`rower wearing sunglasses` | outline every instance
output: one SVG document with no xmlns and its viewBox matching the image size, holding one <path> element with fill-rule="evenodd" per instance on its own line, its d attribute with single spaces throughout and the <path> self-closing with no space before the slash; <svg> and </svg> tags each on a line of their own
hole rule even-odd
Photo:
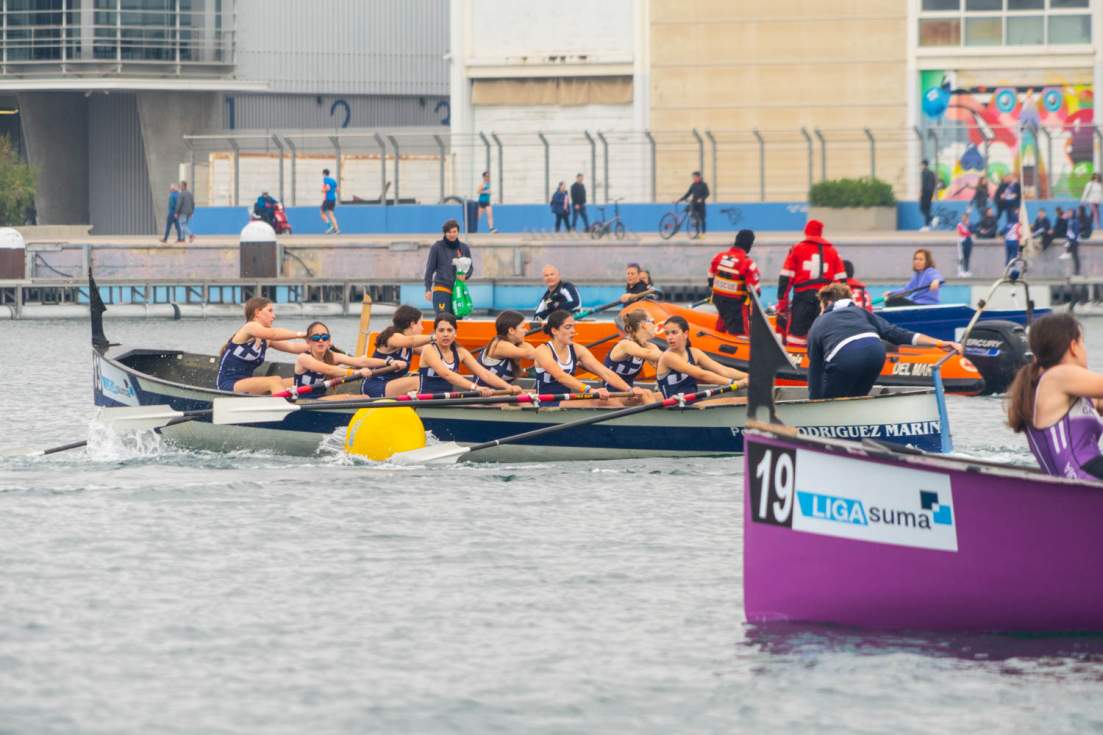
<svg viewBox="0 0 1103 735">
<path fill-rule="evenodd" d="M 309 325 L 306 331 L 307 352 L 300 354 L 296 360 L 294 370 L 294 387 L 319 385 L 328 379 L 338 377 L 348 377 L 357 374 L 364 378 L 369 378 L 382 369 L 392 372 L 397 364 L 399 370 L 406 368 L 406 363 L 399 361 L 389 363 L 384 359 L 372 357 L 356 357 L 345 354 L 333 346 L 330 330 L 323 322 L 315 321 Z"/>
</svg>

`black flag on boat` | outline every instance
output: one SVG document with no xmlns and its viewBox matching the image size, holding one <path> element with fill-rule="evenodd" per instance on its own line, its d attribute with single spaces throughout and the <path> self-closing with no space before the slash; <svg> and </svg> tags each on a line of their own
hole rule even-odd
<svg viewBox="0 0 1103 735">
<path fill-rule="evenodd" d="M 793 367 L 777 335 L 770 325 L 757 295 L 752 288 L 747 290 L 751 301 L 750 318 L 750 342 L 751 348 L 747 411 L 748 419 L 759 420 L 757 415 L 759 407 L 768 409 L 770 423 L 780 424 L 773 401 L 774 380 L 779 369 Z"/>
<path fill-rule="evenodd" d="M 92 345 L 101 352 L 110 346 L 103 329 L 103 314 L 107 309 L 102 299 L 90 267 L 89 272 L 89 305 L 92 333 Z"/>
</svg>

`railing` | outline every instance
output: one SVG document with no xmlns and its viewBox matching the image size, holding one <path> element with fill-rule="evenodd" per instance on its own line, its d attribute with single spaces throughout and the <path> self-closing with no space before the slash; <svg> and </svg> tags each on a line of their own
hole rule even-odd
<svg viewBox="0 0 1103 735">
<path fill-rule="evenodd" d="M 290 205 L 317 203 L 321 168 L 329 168 L 339 183 L 342 201 L 431 203 L 476 195 L 483 170 L 491 173 L 493 203 L 546 203 L 560 181 L 570 185 L 581 172 L 590 203 L 671 201 L 687 191 L 690 171 L 700 170 L 712 190 L 712 201 L 805 201 L 812 184 L 825 179 L 875 176 L 891 183 L 899 199 L 917 198 L 920 178 L 919 162 L 926 157 L 940 180 L 939 199 L 971 199 L 981 175 L 988 177 L 992 194 L 1001 175 L 1022 173 L 1027 198 L 1077 198 L 1091 173 L 1098 170 L 1103 133 L 1091 125 L 1014 128 L 946 124 L 921 128 L 812 128 L 759 130 L 611 131 L 590 130 L 521 132 L 483 131 L 468 135 L 400 130 L 230 131 L 184 137 L 191 151 L 188 165 L 202 205 L 243 205 L 265 190 Z"/>
</svg>

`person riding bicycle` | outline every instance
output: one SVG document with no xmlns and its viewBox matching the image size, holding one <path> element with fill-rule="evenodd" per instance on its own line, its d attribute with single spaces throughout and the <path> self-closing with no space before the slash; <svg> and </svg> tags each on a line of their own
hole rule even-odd
<svg viewBox="0 0 1103 735">
<path fill-rule="evenodd" d="M 735 335 L 747 334 L 745 326 L 749 319 L 748 289 L 754 288 L 760 294 L 758 267 L 748 254 L 754 242 L 755 236 L 753 230 L 743 229 L 737 233 L 734 243 L 726 250 L 716 254 L 710 265 L 708 273 L 708 283 L 711 290 L 711 301 L 718 311 L 717 330 Z"/>
<path fill-rule="evenodd" d="M 696 216 L 698 224 L 698 230 L 693 237 L 697 238 L 706 232 L 706 201 L 710 194 L 709 188 L 703 180 L 699 171 L 693 171 L 692 176 L 692 181 L 687 192 L 675 202 L 678 203 L 688 200 L 691 215 Z"/>
<path fill-rule="evenodd" d="M 809 220 L 804 230 L 805 238 L 792 246 L 782 266 L 778 284 L 777 331 L 785 335 L 786 347 L 806 347 L 808 331 L 821 311 L 816 291 L 834 281 L 846 281 L 847 276 L 843 262 L 833 245 L 822 237 L 823 223 L 818 220 Z M 793 291 L 791 306 L 789 299 L 790 287 Z"/>
</svg>

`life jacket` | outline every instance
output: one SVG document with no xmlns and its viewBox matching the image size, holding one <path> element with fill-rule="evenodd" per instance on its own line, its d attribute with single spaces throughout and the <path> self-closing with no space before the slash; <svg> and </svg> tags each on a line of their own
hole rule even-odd
<svg viewBox="0 0 1103 735">
<path fill-rule="evenodd" d="M 846 279 L 846 272 L 842 261 L 833 245 L 821 238 L 809 237 L 791 247 L 779 275 L 789 277 L 794 293 L 816 290 L 834 281 Z"/>
<path fill-rule="evenodd" d="M 742 248 L 734 247 L 715 255 L 708 274 L 713 278 L 712 293 L 723 297 L 741 300 L 746 299 L 748 288 L 757 288 L 759 283 L 759 274 L 757 266 L 754 261 Z"/>
<path fill-rule="evenodd" d="M 847 284 L 852 292 L 852 300 L 858 306 L 868 311 L 873 312 L 872 299 L 864 283 L 854 278 L 847 278 Z"/>
</svg>

